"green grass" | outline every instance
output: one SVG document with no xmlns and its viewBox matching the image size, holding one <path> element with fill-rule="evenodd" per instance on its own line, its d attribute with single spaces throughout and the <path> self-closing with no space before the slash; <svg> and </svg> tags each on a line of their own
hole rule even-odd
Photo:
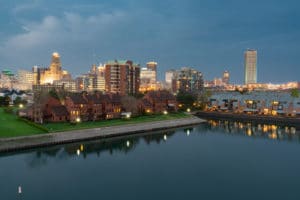
<svg viewBox="0 0 300 200">
<path fill-rule="evenodd" d="M 42 125 L 46 128 L 51 132 L 55 132 L 73 130 L 84 129 L 102 127 L 112 126 L 129 124 L 133 124 L 146 122 L 157 121 L 168 120 L 173 119 L 184 118 L 190 116 L 190 115 L 183 113 L 170 113 L 172 114 L 162 115 L 156 115 L 140 116 L 128 119 L 119 119 L 107 120 L 91 122 L 84 122 L 76 124 L 75 125 L 68 122 L 60 123 L 49 123 Z"/>
<path fill-rule="evenodd" d="M 4 108 L 0 108 L 0 138 L 6 137 L 10 137 L 21 136 L 39 134 L 44 133 L 46 132 L 42 130 L 29 124 L 24 121 L 20 120 L 19 117 L 13 114 L 8 113 L 4 112 Z"/>
<path fill-rule="evenodd" d="M 68 131 L 73 130 L 94 128 L 120 125 L 141 123 L 146 122 L 168 120 L 189 117 L 190 115 L 183 113 L 173 113 L 165 115 L 154 115 L 140 116 L 128 119 L 121 119 L 105 120 L 93 122 L 84 122 L 76 124 L 75 125 L 68 122 L 60 123 L 46 123 L 42 125 L 36 124 L 27 120 L 21 119 L 16 115 L 4 112 L 4 108 L 0 108 L 0 138 L 1 138 L 32 135 L 53 132 Z"/>
</svg>

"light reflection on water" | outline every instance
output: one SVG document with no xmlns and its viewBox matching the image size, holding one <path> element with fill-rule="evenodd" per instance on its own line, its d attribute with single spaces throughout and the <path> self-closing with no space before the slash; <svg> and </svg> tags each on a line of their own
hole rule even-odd
<svg viewBox="0 0 300 200">
<path fill-rule="evenodd" d="M 217 131 L 222 132 L 225 134 L 237 134 L 244 135 L 252 137 L 258 137 L 271 139 L 276 140 L 282 140 L 295 141 L 300 142 L 300 133 L 295 127 L 285 126 L 280 126 L 273 124 L 263 124 L 255 123 L 231 121 L 221 120 L 208 120 L 209 129 L 213 131 Z"/>
</svg>

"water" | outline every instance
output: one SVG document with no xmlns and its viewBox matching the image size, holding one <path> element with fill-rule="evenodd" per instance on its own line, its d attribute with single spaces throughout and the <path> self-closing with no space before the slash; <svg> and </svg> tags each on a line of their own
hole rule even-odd
<svg viewBox="0 0 300 200">
<path fill-rule="evenodd" d="M 235 122 L 210 121 L 206 124 L 191 128 L 140 136 L 59 146 L 18 153 L 0 155 L 0 200 L 21 199 L 28 200 L 81 199 L 183 199 L 300 199 L 300 145 L 299 132 L 291 127 L 281 127 L 266 125 L 254 125 Z M 19 185 L 22 189 L 22 194 L 18 194 Z"/>
</svg>

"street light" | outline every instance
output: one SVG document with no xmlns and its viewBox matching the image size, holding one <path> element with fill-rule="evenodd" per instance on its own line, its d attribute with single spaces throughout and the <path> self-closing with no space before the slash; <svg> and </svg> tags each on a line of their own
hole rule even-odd
<svg viewBox="0 0 300 200">
<path fill-rule="evenodd" d="M 77 123 L 80 123 L 81 121 L 80 117 L 77 117 L 76 120 Z"/>
</svg>

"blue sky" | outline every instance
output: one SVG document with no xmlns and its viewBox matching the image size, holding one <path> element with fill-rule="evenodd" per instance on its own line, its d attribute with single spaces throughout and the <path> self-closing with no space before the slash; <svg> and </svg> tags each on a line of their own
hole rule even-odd
<svg viewBox="0 0 300 200">
<path fill-rule="evenodd" d="M 129 59 L 139 63 L 143 66 L 147 61 L 156 60 L 159 65 L 159 78 L 163 79 L 165 70 L 179 68 L 183 66 L 190 66 L 203 72 L 205 79 L 211 79 L 221 76 L 224 70 L 228 70 L 231 75 L 231 81 L 235 83 L 243 83 L 244 74 L 243 53 L 248 48 L 258 49 L 258 81 L 279 83 L 289 81 L 300 81 L 300 2 L 296 0 L 166 0 L 104 0 L 100 1 L 84 0 L 21 0 L 0 0 L 0 69 L 11 69 L 15 71 L 20 68 L 30 70 L 33 65 L 49 66 L 52 52 L 56 51 L 60 53 L 63 67 L 75 76 L 88 71 L 92 63 L 102 63 L 114 59 Z"/>
</svg>

